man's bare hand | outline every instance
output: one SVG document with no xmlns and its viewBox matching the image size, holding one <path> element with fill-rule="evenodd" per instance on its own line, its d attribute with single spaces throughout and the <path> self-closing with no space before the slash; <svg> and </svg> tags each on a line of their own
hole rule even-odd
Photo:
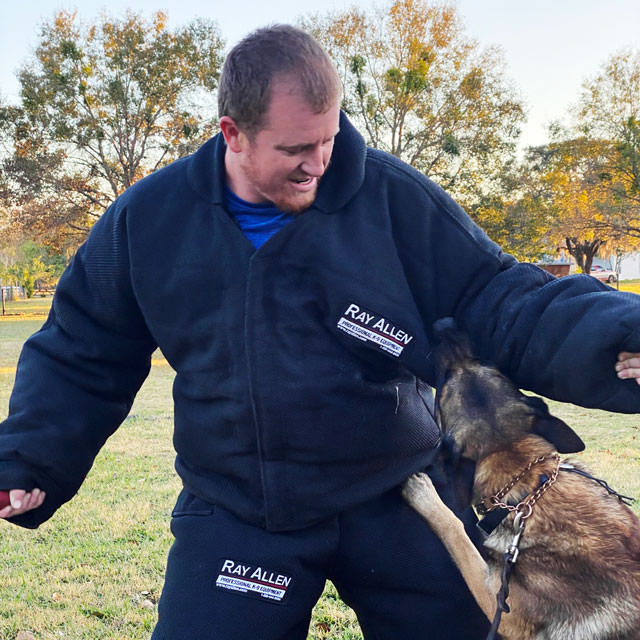
<svg viewBox="0 0 640 640">
<path fill-rule="evenodd" d="M 635 379 L 638 384 L 640 384 L 640 353 L 622 352 L 618 354 L 618 361 L 615 366 L 618 377 L 622 379 Z"/>
<path fill-rule="evenodd" d="M 0 518 L 7 518 L 19 515 L 33 509 L 37 508 L 42 505 L 46 496 L 45 492 L 36 488 L 29 492 L 19 489 L 14 489 L 9 492 L 11 504 L 5 507 L 0 510 Z"/>
</svg>

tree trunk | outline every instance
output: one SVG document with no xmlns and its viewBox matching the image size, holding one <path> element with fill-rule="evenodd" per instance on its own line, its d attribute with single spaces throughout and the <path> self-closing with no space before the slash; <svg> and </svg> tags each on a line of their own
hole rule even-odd
<svg viewBox="0 0 640 640">
<path fill-rule="evenodd" d="M 593 259 L 596 255 L 603 242 L 601 239 L 595 239 L 591 241 L 581 241 L 576 237 L 566 237 L 565 240 L 568 252 L 573 256 L 583 273 L 590 274 Z"/>
</svg>

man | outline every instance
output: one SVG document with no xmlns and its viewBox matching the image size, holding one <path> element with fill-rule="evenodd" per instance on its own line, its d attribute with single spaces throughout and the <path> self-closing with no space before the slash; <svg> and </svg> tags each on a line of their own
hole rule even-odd
<svg viewBox="0 0 640 640">
<path fill-rule="evenodd" d="M 229 53 L 222 75 L 219 96 L 221 133 L 195 153 L 140 181 L 120 197 L 102 217 L 60 281 L 48 323 L 24 345 L 8 419 L 0 431 L 0 487 L 14 487 L 11 504 L 0 515 L 22 526 L 35 527 L 75 494 L 101 445 L 123 420 L 149 369 L 151 352 L 159 346 L 177 374 L 174 388 L 176 468 L 185 485 L 172 516 L 173 537 L 154 640 L 305 639 L 312 609 L 328 577 L 357 614 L 366 639 L 483 639 L 488 626 L 438 540 L 401 498 L 399 487 L 406 477 L 431 463 L 439 437 L 432 414 L 430 340 L 434 321 L 450 315 L 470 334 L 479 355 L 494 361 L 521 386 L 555 398 L 613 410 L 638 411 L 640 390 L 624 377 L 639 378 L 640 304 L 637 297 L 615 292 L 587 276 L 557 280 L 502 253 L 437 186 L 395 158 L 365 147 L 363 140 L 339 109 L 340 84 L 328 57 L 313 39 L 293 27 L 277 26 L 252 33 Z"/>
</svg>

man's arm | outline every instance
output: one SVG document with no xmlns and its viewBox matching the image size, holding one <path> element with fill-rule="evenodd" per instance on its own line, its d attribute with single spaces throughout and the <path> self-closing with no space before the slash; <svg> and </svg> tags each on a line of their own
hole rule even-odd
<svg viewBox="0 0 640 640">
<path fill-rule="evenodd" d="M 575 275 L 557 279 L 532 264 L 520 263 L 500 250 L 443 190 L 423 177 L 406 171 L 406 179 L 399 170 L 389 191 L 390 207 L 395 242 L 412 295 L 427 332 L 439 318 L 452 316 L 461 330 L 467 333 L 478 358 L 493 363 L 519 387 L 556 400 L 611 411 L 634 413 L 640 411 L 640 390 L 634 380 L 640 379 L 640 366 L 634 366 L 633 358 L 619 354 L 640 354 L 640 296 L 615 290 L 587 275 Z M 422 371 L 416 364 L 417 373 L 427 379 L 434 375 L 429 360 Z"/>
<path fill-rule="evenodd" d="M 126 417 L 138 390 L 148 373 L 155 342 L 149 333 L 133 290 L 130 268 L 126 205 L 120 200 L 95 224 L 87 241 L 79 250 L 58 284 L 49 317 L 43 327 L 25 342 L 19 361 L 7 419 L 0 423 L 0 489 L 11 490 L 11 506 L 0 507 L 0 518 L 10 518 L 13 523 L 32 528 L 44 521 L 62 504 L 76 493 L 104 442 Z"/>
</svg>

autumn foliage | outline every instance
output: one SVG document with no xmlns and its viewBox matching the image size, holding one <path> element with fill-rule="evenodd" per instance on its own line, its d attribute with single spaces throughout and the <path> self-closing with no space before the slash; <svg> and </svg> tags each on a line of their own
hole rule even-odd
<svg viewBox="0 0 640 640">
<path fill-rule="evenodd" d="M 323 44 L 335 62 L 344 86 L 342 106 L 369 144 L 401 158 L 446 188 L 504 249 L 527 261 L 565 248 L 586 272 L 598 251 L 621 254 L 640 244 L 640 50 L 623 50 L 606 61 L 596 75 L 586 80 L 567 126 L 550 129 L 549 143 L 517 153 L 519 129 L 525 118 L 524 103 L 508 77 L 502 51 L 470 39 L 455 7 L 425 0 L 395 0 L 366 12 L 357 7 L 299 18 L 299 23 Z M 86 25 L 73 12 L 61 11 L 43 24 L 37 49 L 20 71 L 21 98 L 18 105 L 0 105 L 0 245 L 11 237 L 30 238 L 67 253 L 75 248 L 111 201 L 136 180 L 194 149 L 216 131 L 215 93 L 225 45 L 214 23 L 199 19 L 177 29 L 169 29 L 165 13 L 157 12 L 148 19 L 130 11 L 119 19 L 105 15 Z"/>
<path fill-rule="evenodd" d="M 102 16 L 96 24 L 82 24 L 74 12 L 61 11 L 42 27 L 40 43 L 33 58 L 20 70 L 21 104 L 0 110 L 0 125 L 13 144 L 13 152 L 4 164 L 5 183 L 10 182 L 8 202 L 16 224 L 57 247 L 78 243 L 112 200 L 134 182 L 150 172 L 197 147 L 215 130 L 210 95 L 215 88 L 221 61 L 222 40 L 212 22 L 196 21 L 176 31 L 168 30 L 165 13 L 157 12 L 149 21 L 130 11 L 122 20 Z"/>
</svg>

